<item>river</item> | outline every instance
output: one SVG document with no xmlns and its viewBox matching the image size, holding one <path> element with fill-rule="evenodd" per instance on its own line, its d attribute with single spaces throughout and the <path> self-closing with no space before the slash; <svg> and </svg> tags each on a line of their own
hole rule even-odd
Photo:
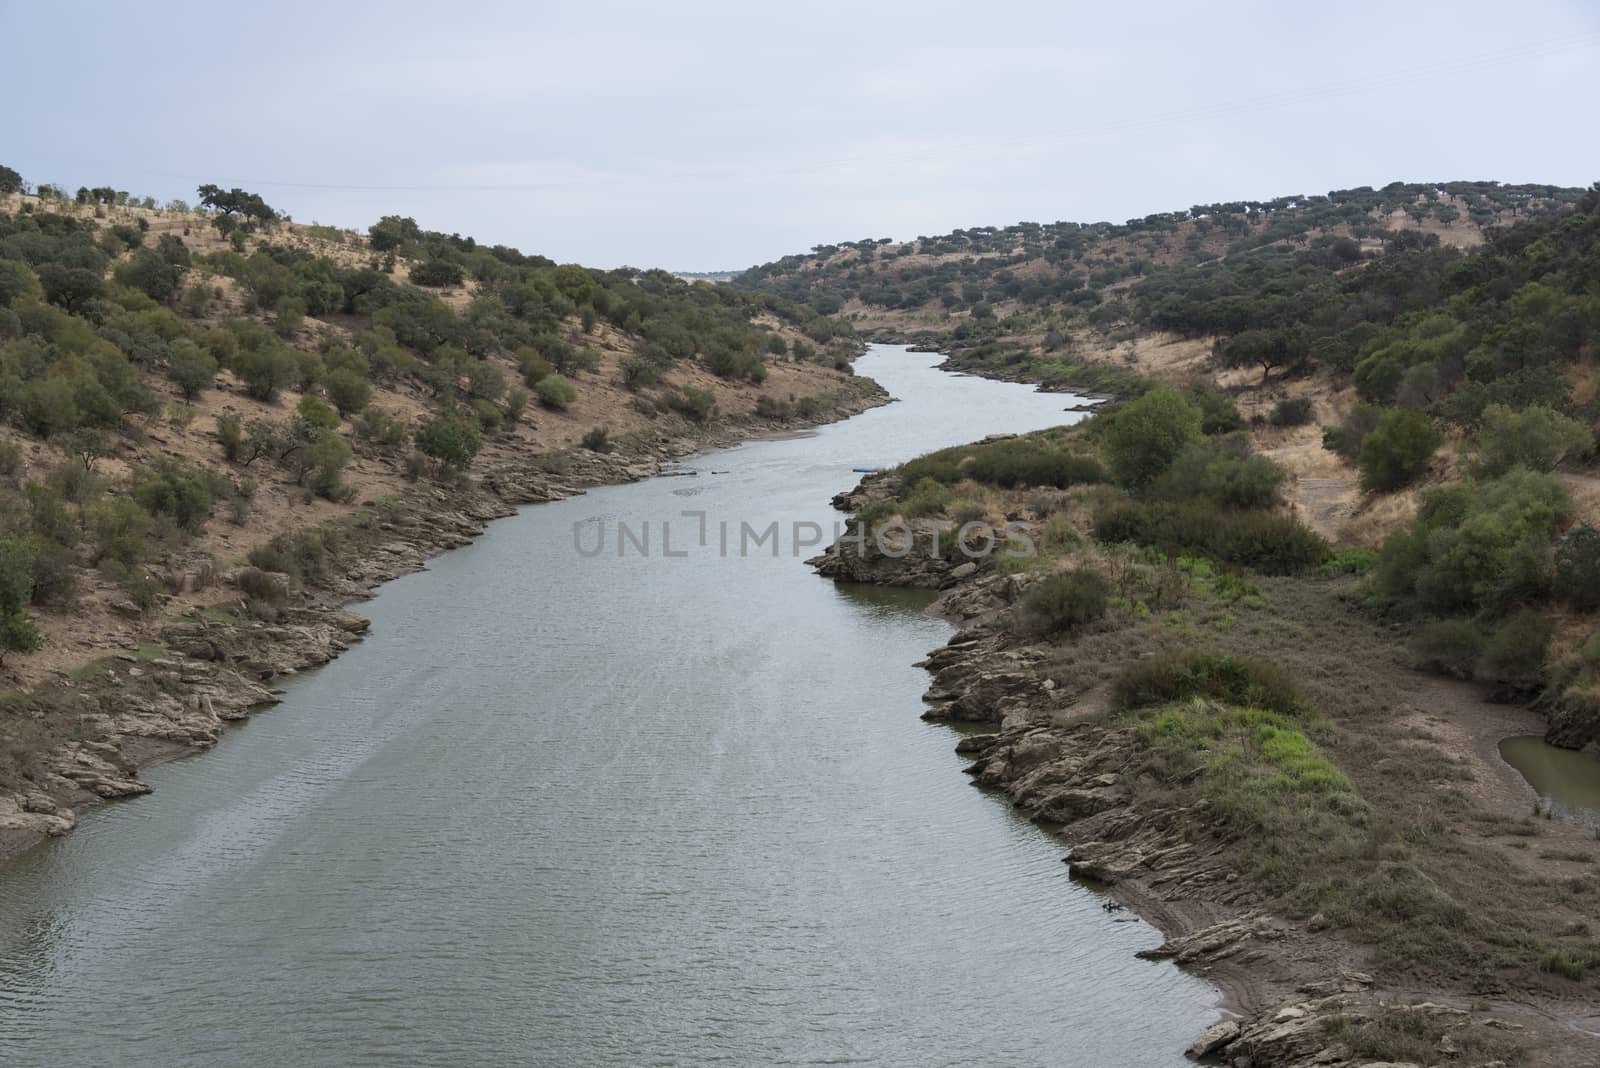
<svg viewBox="0 0 1600 1068">
<path fill-rule="evenodd" d="M 148 770 L 153 795 L 92 810 L 75 833 L 0 867 L 0 1062 L 9 1065 L 765 1065 L 772 1064 L 1181 1066 L 1184 1045 L 1216 1017 L 1214 988 L 1168 964 L 1135 959 L 1160 936 L 1069 880 L 1060 844 L 962 776 L 952 729 L 918 720 L 927 675 L 912 665 L 951 633 L 916 592 L 834 586 L 796 558 L 795 523 L 834 524 L 829 496 L 854 484 L 853 465 L 887 465 L 947 444 L 1067 422 L 1077 398 L 933 370 L 937 357 L 878 345 L 857 363 L 900 400 L 806 437 L 756 442 L 686 460 L 696 477 L 663 477 L 528 508 L 366 603 L 372 635 L 330 666 L 288 681 L 285 702 L 230 731 L 214 752 Z M 780 540 L 739 553 L 740 522 L 761 533 L 776 520 Z M 616 523 L 651 540 L 617 551 Z M 677 554 L 661 554 L 661 521 Z"/>
</svg>

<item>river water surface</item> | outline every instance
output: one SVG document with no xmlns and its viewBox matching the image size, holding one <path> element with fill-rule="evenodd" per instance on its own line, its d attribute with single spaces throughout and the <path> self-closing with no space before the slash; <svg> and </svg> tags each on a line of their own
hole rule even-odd
<svg viewBox="0 0 1600 1068">
<path fill-rule="evenodd" d="M 1072 397 L 934 371 L 935 357 L 879 346 L 857 364 L 901 400 L 805 438 L 754 443 L 688 460 L 697 478 L 660 478 L 528 508 L 419 574 L 390 583 L 367 605 L 372 635 L 329 667 L 289 682 L 286 702 L 229 733 L 213 753 L 149 770 L 154 795 L 93 810 L 75 833 L 0 868 L 0 1062 L 9 1065 L 765 1065 L 770 1064 L 1179 1066 L 1182 1047 L 1215 1017 L 1213 989 L 1168 965 L 1133 958 L 1160 938 L 1069 881 L 1059 845 L 962 776 L 951 729 L 918 720 L 927 675 L 911 665 L 950 634 L 917 593 L 833 586 L 791 555 L 793 522 L 834 523 L 828 497 L 856 482 L 851 466 L 888 464 L 982 435 L 1066 423 Z M 573 546 L 576 521 L 655 523 L 672 519 L 674 558 L 613 551 L 585 558 Z M 739 522 L 780 524 L 781 550 L 737 554 Z M 684 509 L 707 512 L 708 545 L 701 547 Z M 724 557 L 715 531 L 724 519 L 736 533 Z"/>
</svg>

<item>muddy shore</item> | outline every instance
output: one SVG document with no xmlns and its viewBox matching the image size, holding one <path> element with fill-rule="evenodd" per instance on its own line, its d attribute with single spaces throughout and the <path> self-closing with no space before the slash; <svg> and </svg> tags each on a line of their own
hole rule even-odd
<svg viewBox="0 0 1600 1068">
<path fill-rule="evenodd" d="M 962 726 L 957 751 L 972 760 L 966 771 L 982 789 L 997 792 L 1063 842 L 1072 875 L 1105 894 L 1108 911 L 1129 910 L 1154 925 L 1167 940 L 1148 957 L 1170 960 L 1216 984 L 1223 994 L 1222 1019 L 1189 1052 L 1240 1067 L 1406 1063 L 1600 1065 L 1600 1021 L 1591 1002 L 1554 989 L 1487 988 L 1478 983 L 1397 974 L 1374 965 L 1374 949 L 1319 916 L 1296 916 L 1279 908 L 1194 798 L 1153 788 L 1139 769 L 1137 731 L 1107 714 L 1107 674 L 1140 650 L 1087 653 L 1104 659 L 1089 678 L 1066 673 L 1057 644 L 1022 634 L 1009 624 L 1008 609 L 1022 597 L 1033 578 L 932 558 L 926 552 L 887 557 L 868 540 L 866 551 L 837 544 L 811 562 L 821 575 L 840 581 L 909 586 L 941 591 L 930 611 L 956 625 L 958 632 L 920 664 L 932 675 L 923 718 Z M 1374 696 L 1397 720 L 1418 714 L 1482 809 L 1523 821 L 1538 799 L 1531 787 L 1497 753 L 1502 736 L 1543 731 L 1542 717 L 1526 708 L 1488 703 L 1467 684 L 1399 671 L 1400 686 Z M 1341 670 L 1359 674 L 1363 651 L 1352 639 L 1369 626 L 1328 596 L 1321 639 L 1351 655 Z M 1555 820 L 1537 828 L 1548 844 L 1579 858 L 1593 849 L 1592 834 Z M 1380 1037 L 1426 1034 L 1431 1058 L 1404 1061 L 1375 1053 Z M 877 499 L 871 478 L 833 503 L 854 512 Z"/>
</svg>

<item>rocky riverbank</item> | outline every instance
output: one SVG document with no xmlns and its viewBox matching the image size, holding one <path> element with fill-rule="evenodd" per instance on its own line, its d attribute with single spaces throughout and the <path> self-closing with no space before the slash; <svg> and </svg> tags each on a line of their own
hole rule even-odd
<svg viewBox="0 0 1600 1068">
<path fill-rule="evenodd" d="M 1384 956 L 1327 917 L 1287 911 L 1203 796 L 1153 777 L 1134 722 L 1108 714 L 1108 678 L 1120 665 L 1152 654 L 1135 642 L 1119 643 L 1108 634 L 1074 665 L 1057 640 L 1032 636 L 1014 624 L 1011 610 L 1041 576 L 930 562 L 925 554 L 885 554 L 868 538 L 865 551 L 841 543 L 811 562 L 821 574 L 837 579 L 944 589 L 932 610 L 957 624 L 959 631 L 922 663 L 931 674 L 924 719 L 988 727 L 987 733 L 963 733 L 956 750 L 973 758 L 967 772 L 980 787 L 995 790 L 1064 842 L 1072 874 L 1107 893 L 1107 909 L 1130 908 L 1159 928 L 1167 941 L 1143 956 L 1171 960 L 1216 982 L 1225 994 L 1225 1019 L 1196 1039 L 1188 1053 L 1244 1068 L 1377 1064 L 1572 1065 L 1600 1063 L 1600 1046 L 1582 1032 L 1594 1029 L 1592 1006 L 1546 989 L 1517 989 L 1480 976 L 1458 981 L 1373 965 Z M 1452 754 L 1462 779 L 1495 777 L 1493 802 L 1508 810 L 1528 800 L 1495 768 Z M 882 500 L 881 480 L 870 479 L 833 503 L 853 513 Z M 1359 660 L 1363 651 L 1333 640 L 1329 652 Z M 1537 828 L 1577 844 L 1583 837 L 1567 828 Z M 1407 694 L 1389 694 L 1399 714 Z"/>
<path fill-rule="evenodd" d="M 819 417 L 717 423 L 632 436 L 607 453 L 578 448 L 530 456 L 456 484 L 423 485 L 403 498 L 378 503 L 329 526 L 313 570 L 293 582 L 288 575 L 240 567 L 215 577 L 216 605 L 152 625 L 154 635 L 20 695 L 15 723 L 7 723 L 6 742 L 28 769 L 18 782 L 0 787 L 0 861 L 72 828 L 86 805 L 149 792 L 137 772 L 155 763 L 205 750 L 218 743 L 227 725 L 279 701 L 272 680 L 327 663 L 365 635 L 369 622 L 346 608 L 384 583 L 423 568 L 430 557 L 471 543 L 492 520 L 512 515 L 520 506 L 570 497 L 596 486 L 636 481 L 659 474 L 664 464 L 692 453 L 853 416 L 890 399 L 876 384 L 860 378 Z"/>
</svg>

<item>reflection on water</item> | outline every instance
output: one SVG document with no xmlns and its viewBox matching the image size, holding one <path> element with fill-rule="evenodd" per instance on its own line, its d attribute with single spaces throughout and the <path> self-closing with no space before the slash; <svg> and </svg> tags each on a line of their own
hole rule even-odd
<svg viewBox="0 0 1600 1068">
<path fill-rule="evenodd" d="M 325 669 L 290 681 L 285 703 L 229 733 L 213 753 L 150 770 L 152 796 L 91 811 L 77 832 L 0 869 L 0 1064 L 19 1065 L 766 1065 L 770 1064 L 1175 1066 L 1192 1035 L 1214 1019 L 1214 992 L 1202 981 L 1132 954 L 1160 941 L 1147 925 L 1113 923 L 1090 894 L 1070 884 L 1059 846 L 1001 802 L 968 786 L 949 729 L 918 722 L 927 675 L 912 665 L 950 634 L 919 591 L 833 586 L 791 553 L 579 556 L 572 524 L 596 517 L 640 529 L 694 508 L 736 522 L 833 525 L 829 498 L 858 480 L 851 466 L 888 463 L 988 433 L 1055 425 L 1074 398 L 933 372 L 936 357 L 880 348 L 859 365 L 904 400 L 801 439 L 766 441 L 688 461 L 698 478 L 662 478 L 529 508 L 370 601 L 371 637 Z"/>
<path fill-rule="evenodd" d="M 1504 739 L 1500 744 L 1500 751 L 1504 759 L 1519 771 L 1542 797 L 1548 799 L 1555 811 L 1600 827 L 1600 758 L 1588 753 L 1552 746 L 1538 736 L 1517 736 Z"/>
</svg>

